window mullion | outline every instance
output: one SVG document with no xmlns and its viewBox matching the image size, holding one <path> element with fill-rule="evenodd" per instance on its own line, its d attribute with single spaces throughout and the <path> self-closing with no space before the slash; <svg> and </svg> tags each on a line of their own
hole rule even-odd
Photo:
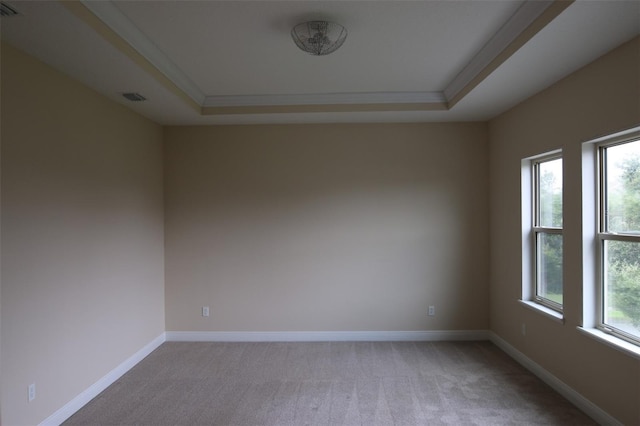
<svg viewBox="0 0 640 426">
<path fill-rule="evenodd" d="M 620 241 L 627 242 L 631 242 L 640 243 L 640 235 L 633 235 L 621 233 L 599 233 L 598 236 L 600 240 Z"/>
<path fill-rule="evenodd" d="M 544 227 L 536 226 L 537 227 L 533 227 L 534 232 L 537 233 L 558 234 L 562 234 L 563 232 L 563 228 L 548 227 Z"/>
<path fill-rule="evenodd" d="M 598 284 L 596 313 L 598 329 L 617 338 L 636 344 L 640 344 L 640 327 L 637 323 L 640 319 L 634 304 L 637 297 L 635 288 L 640 272 L 636 254 L 640 245 L 640 233 L 638 233 L 637 211 L 632 201 L 636 190 L 631 182 L 639 171 L 631 166 L 629 161 L 640 161 L 640 140 L 636 129 L 636 135 L 626 140 L 600 140 L 597 149 L 598 158 L 597 165 L 597 222 L 596 245 Z"/>
</svg>

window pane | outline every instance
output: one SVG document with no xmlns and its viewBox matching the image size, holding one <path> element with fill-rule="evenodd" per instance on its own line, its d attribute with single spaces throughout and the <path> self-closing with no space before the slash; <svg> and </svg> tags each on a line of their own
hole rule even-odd
<svg viewBox="0 0 640 426">
<path fill-rule="evenodd" d="M 562 159 L 553 160 L 539 163 L 538 177 L 539 191 L 539 226 L 548 227 L 562 227 Z"/>
<path fill-rule="evenodd" d="M 563 239 L 561 234 L 555 234 L 539 233 L 537 238 L 538 260 L 536 291 L 536 296 L 547 299 L 562 305 L 563 301 L 562 266 L 562 253 Z"/>
<path fill-rule="evenodd" d="M 607 224 L 606 228 L 608 232 L 627 233 L 640 233 L 640 141 L 606 147 L 606 203 L 605 207 Z"/>
<path fill-rule="evenodd" d="M 640 243 L 617 241 L 605 241 L 605 275 L 604 314 L 604 323 L 619 329 L 627 333 L 640 337 Z"/>
</svg>

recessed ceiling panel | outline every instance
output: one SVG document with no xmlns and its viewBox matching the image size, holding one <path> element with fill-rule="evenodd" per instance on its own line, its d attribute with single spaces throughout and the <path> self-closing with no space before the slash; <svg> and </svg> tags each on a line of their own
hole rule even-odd
<svg viewBox="0 0 640 426">
<path fill-rule="evenodd" d="M 246 95 L 441 91 L 515 12 L 523 2 L 517 1 L 214 1 L 209 2 L 129 1 L 114 4 L 207 95 Z M 327 19 L 342 23 L 350 33 L 340 50 L 328 56 L 314 57 L 299 50 L 291 40 L 290 31 L 295 24 L 311 19 Z"/>
<path fill-rule="evenodd" d="M 20 15 L 1 19 L 2 40 L 47 63 L 119 103 L 165 125 L 350 122 L 484 121 L 492 118 L 640 33 L 640 1 L 627 1 L 443 1 L 169 1 L 98 1 L 74 2 L 2 0 L 18 9 Z M 349 35 L 344 45 L 329 56 L 315 57 L 298 50 L 288 34 L 295 23 L 314 19 L 334 20 L 348 27 Z M 534 16 L 524 10 L 562 7 L 519 44 L 474 82 L 474 69 L 480 69 L 523 31 Z M 121 95 L 126 92 L 138 92 L 148 99 L 144 102 L 127 102 Z M 458 88 L 463 93 L 457 103 L 451 101 Z M 211 107 L 221 107 L 221 112 L 207 113 Z M 351 103 L 364 103 L 362 107 L 350 107 Z M 237 105 L 242 112 L 231 111 Z"/>
</svg>

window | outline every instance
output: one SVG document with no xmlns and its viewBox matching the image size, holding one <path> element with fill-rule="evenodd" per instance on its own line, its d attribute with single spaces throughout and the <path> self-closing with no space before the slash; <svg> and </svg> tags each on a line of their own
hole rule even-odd
<svg viewBox="0 0 640 426">
<path fill-rule="evenodd" d="M 563 261 L 562 210 L 562 158 L 556 156 L 532 160 L 533 182 L 532 194 L 533 200 L 532 230 L 531 235 L 533 247 L 533 259 L 534 287 L 533 291 L 534 301 L 557 311 L 562 311 L 563 299 L 562 267 Z"/>
<path fill-rule="evenodd" d="M 560 151 L 522 160 L 522 188 L 523 262 L 522 266 L 523 274 L 522 303 L 526 306 L 563 322 L 563 194 L 562 156 Z"/>
<path fill-rule="evenodd" d="M 598 228 L 597 237 L 598 291 L 597 326 L 603 331 L 636 344 L 640 344 L 640 134 L 636 133 L 622 140 L 606 141 L 598 145 Z"/>
</svg>

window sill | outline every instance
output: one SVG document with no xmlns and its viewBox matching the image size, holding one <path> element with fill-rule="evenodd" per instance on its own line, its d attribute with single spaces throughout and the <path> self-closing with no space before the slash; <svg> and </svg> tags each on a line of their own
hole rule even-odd
<svg viewBox="0 0 640 426">
<path fill-rule="evenodd" d="M 527 308 L 537 312 L 550 319 L 559 323 L 564 324 L 564 317 L 562 313 L 558 312 L 540 304 L 536 303 L 532 301 L 518 300 L 520 304 L 521 304 Z"/>
<path fill-rule="evenodd" d="M 577 327 L 578 331 L 585 335 L 637 359 L 640 359 L 640 347 L 636 345 L 594 328 L 583 328 L 585 327 Z"/>
</svg>

